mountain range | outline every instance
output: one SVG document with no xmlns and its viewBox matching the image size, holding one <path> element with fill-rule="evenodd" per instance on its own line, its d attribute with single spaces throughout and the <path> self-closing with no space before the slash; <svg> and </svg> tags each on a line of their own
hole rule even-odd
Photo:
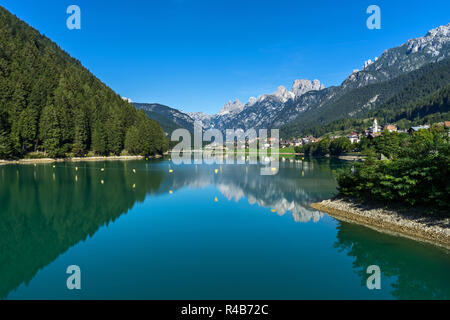
<svg viewBox="0 0 450 320">
<path fill-rule="evenodd" d="M 258 97 L 251 97 L 248 102 L 244 104 L 238 100 L 227 102 L 218 114 L 210 115 L 200 112 L 187 113 L 170 111 L 175 109 L 167 108 L 162 114 L 168 116 L 179 127 L 187 127 L 186 123 L 183 126 L 179 120 L 181 116 L 178 112 L 183 114 L 183 119 L 192 127 L 194 121 L 200 121 L 205 129 L 216 128 L 220 130 L 241 128 L 243 129 L 280 128 L 284 137 L 307 133 L 311 127 L 325 125 L 333 121 L 344 118 L 355 118 L 360 117 L 370 111 L 374 111 L 395 95 L 429 70 L 423 70 L 427 65 L 439 63 L 443 64 L 442 68 L 449 68 L 444 60 L 450 57 L 450 23 L 431 30 L 423 37 L 409 40 L 401 46 L 386 50 L 380 56 L 365 62 L 361 70 L 354 70 L 343 82 L 340 86 L 325 87 L 319 80 L 295 80 L 290 91 L 281 85 L 273 94 L 263 94 Z M 450 83 L 449 74 L 444 72 L 433 88 L 437 90 Z M 410 96 L 410 99 L 424 98 L 423 96 Z M 135 104 L 137 108 L 143 108 L 142 104 Z M 169 113 L 177 116 L 172 118 Z"/>
</svg>

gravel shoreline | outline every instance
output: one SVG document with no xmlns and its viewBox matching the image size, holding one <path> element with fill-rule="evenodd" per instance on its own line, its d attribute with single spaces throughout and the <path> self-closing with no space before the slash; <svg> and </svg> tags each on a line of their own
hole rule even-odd
<svg viewBox="0 0 450 320">
<path fill-rule="evenodd" d="M 450 249 L 450 218 L 446 217 L 434 217 L 426 216 L 426 212 L 420 209 L 402 210 L 397 210 L 389 209 L 377 206 L 364 205 L 345 199 L 332 199 L 313 204 L 312 207 L 320 211 L 324 212 L 337 219 L 352 223 L 360 224 L 378 231 L 429 243 Z"/>
</svg>

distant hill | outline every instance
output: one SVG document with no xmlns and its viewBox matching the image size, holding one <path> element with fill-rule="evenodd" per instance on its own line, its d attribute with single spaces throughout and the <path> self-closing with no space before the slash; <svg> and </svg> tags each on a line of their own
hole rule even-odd
<svg viewBox="0 0 450 320">
<path fill-rule="evenodd" d="M 160 153 L 167 149 L 167 142 L 161 128 L 157 122 L 148 120 L 142 112 L 138 112 L 133 105 L 125 101 L 81 65 L 79 61 L 71 57 L 50 40 L 0 6 L 0 158 L 20 158 L 31 152 L 40 151 L 51 157 L 61 157 L 73 155 L 83 155 L 90 151 L 103 155 L 119 154 L 125 149 L 132 149 L 132 153 Z"/>
<path fill-rule="evenodd" d="M 193 132 L 194 124 L 194 120 L 188 115 L 176 109 L 163 105 L 155 103 L 134 103 L 135 107 L 138 109 L 145 111 L 145 112 L 149 118 L 159 122 L 166 133 L 170 135 L 173 131 L 179 128 L 183 128 L 187 129 L 191 132 Z"/>
</svg>

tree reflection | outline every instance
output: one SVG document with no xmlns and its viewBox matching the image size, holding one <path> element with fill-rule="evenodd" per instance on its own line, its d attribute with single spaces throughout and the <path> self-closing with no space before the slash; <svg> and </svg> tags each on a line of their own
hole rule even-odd
<svg viewBox="0 0 450 320">
<path fill-rule="evenodd" d="M 353 269 L 361 279 L 361 285 L 365 287 L 367 277 L 366 270 L 369 265 L 378 265 L 381 269 L 382 277 L 392 277 L 393 281 L 391 293 L 396 299 L 450 299 L 450 275 L 448 268 L 450 261 L 450 255 L 448 251 L 425 244 L 380 233 L 357 225 L 341 222 L 338 227 L 337 240 L 335 247 L 344 252 L 349 256 L 354 258 Z"/>
<path fill-rule="evenodd" d="M 107 225 L 132 208 L 136 202 L 144 201 L 150 194 L 168 194 L 170 190 L 174 190 L 190 187 L 202 188 L 213 184 L 231 201 L 238 201 L 244 198 L 250 203 L 276 210 L 280 216 L 290 211 L 295 221 L 306 222 L 311 220 L 318 221 L 323 214 L 310 208 L 310 204 L 332 196 L 336 190 L 331 170 L 334 164 L 328 160 L 321 161 L 287 161 L 280 164 L 280 173 L 275 176 L 261 176 L 259 165 L 193 165 L 171 166 L 173 173 L 169 173 L 168 162 L 158 161 L 60 163 L 55 165 L 47 165 L 6 166 L 0 167 L 0 298 L 4 298 L 21 284 L 30 282 L 39 270 L 45 267 L 71 247 L 95 234 L 101 226 Z"/>
<path fill-rule="evenodd" d="M 72 246 L 94 234 L 100 227 L 113 221 L 133 207 L 137 201 L 143 201 L 147 194 L 158 190 L 163 178 L 163 173 L 144 171 L 134 174 L 130 168 L 131 163 L 116 162 L 112 164 L 94 163 L 72 164 L 46 165 L 30 166 L 9 166 L 0 168 L 0 298 L 5 298 L 9 292 L 15 289 L 23 282 L 28 283 L 38 271 L 53 261 Z M 108 172 L 102 172 L 101 167 L 108 165 Z"/>
</svg>

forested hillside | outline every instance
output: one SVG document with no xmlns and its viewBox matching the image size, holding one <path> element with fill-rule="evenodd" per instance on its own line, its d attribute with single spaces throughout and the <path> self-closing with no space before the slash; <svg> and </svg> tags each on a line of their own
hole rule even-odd
<svg viewBox="0 0 450 320">
<path fill-rule="evenodd" d="M 425 117 L 444 121 L 449 111 L 448 98 L 448 86 L 450 82 L 450 59 L 448 58 L 438 63 L 431 63 L 417 70 L 387 81 L 352 90 L 333 103 L 326 105 L 300 117 L 294 122 L 282 127 L 282 136 L 288 137 L 307 134 L 318 136 L 331 132 L 342 130 L 368 128 L 364 119 L 376 117 L 383 123 L 393 123 L 405 120 L 399 123 L 402 128 L 415 123 L 420 123 Z"/>
<path fill-rule="evenodd" d="M 133 105 L 125 101 L 82 66 L 80 62 L 72 58 L 53 42 L 0 6 L 0 158 L 21 158 L 32 152 L 41 152 L 46 156 L 54 157 L 79 156 L 91 151 L 99 155 L 120 155 L 126 147 L 128 153 L 149 155 L 164 152 L 168 146 L 164 133 L 158 123 L 148 119 L 142 111 L 137 111 Z"/>
<path fill-rule="evenodd" d="M 163 105 L 155 103 L 134 103 L 134 106 L 139 110 L 145 111 L 148 117 L 157 121 L 160 123 L 166 133 L 169 135 L 176 129 L 183 128 L 193 132 L 194 128 L 194 120 L 190 116 L 183 112 L 179 110 Z"/>
</svg>

